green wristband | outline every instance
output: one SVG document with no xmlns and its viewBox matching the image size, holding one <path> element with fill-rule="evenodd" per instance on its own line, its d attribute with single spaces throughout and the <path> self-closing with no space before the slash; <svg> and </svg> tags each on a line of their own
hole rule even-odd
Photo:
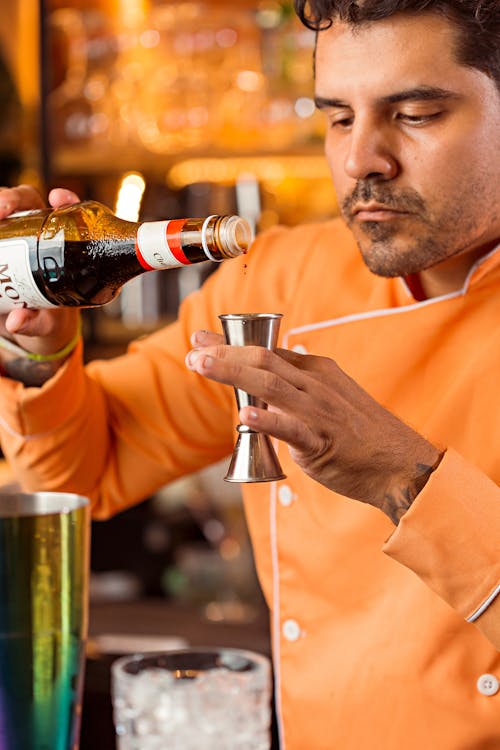
<svg viewBox="0 0 500 750">
<path fill-rule="evenodd" d="M 81 323 L 79 321 L 76 333 L 67 345 L 57 352 L 49 354 L 38 354 L 27 351 L 10 340 L 0 336 L 0 347 L 25 359 L 40 363 L 47 362 L 54 362 L 62 359 L 66 357 L 74 350 L 77 345 L 81 335 Z"/>
</svg>

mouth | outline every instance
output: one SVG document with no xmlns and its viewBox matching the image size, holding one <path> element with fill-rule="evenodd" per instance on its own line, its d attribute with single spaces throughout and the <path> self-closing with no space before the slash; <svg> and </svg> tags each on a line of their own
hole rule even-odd
<svg viewBox="0 0 500 750">
<path fill-rule="evenodd" d="M 355 206 L 352 212 L 353 218 L 360 222 L 379 222 L 388 221 L 400 218 L 403 216 L 408 215 L 408 212 L 395 209 L 382 204 L 371 203 L 367 204 L 359 204 Z"/>
</svg>

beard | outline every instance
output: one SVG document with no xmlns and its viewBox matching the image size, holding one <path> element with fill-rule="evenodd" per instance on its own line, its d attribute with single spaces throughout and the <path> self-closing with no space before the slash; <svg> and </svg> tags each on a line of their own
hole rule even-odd
<svg viewBox="0 0 500 750">
<path fill-rule="evenodd" d="M 399 232 L 397 225 L 400 220 L 394 220 L 389 227 L 389 222 L 364 222 L 362 229 L 363 237 L 357 236 L 360 230 L 354 232 L 364 263 L 372 273 L 385 277 L 403 277 L 421 272 L 443 260 L 443 247 L 432 236 L 419 233 L 412 237 L 411 242 L 403 250 L 398 239 Z"/>
<path fill-rule="evenodd" d="M 415 190 L 390 187 L 386 185 L 365 180 L 358 182 L 352 194 L 345 198 L 341 207 L 343 216 L 353 233 L 365 264 L 374 274 L 385 277 L 407 276 L 427 269 L 459 251 L 452 251 L 442 243 L 447 234 L 439 223 L 433 220 L 422 197 Z M 354 208 L 358 203 L 367 203 L 372 201 L 389 210 L 393 210 L 401 213 L 401 217 L 396 216 L 391 220 L 358 222 L 355 217 Z M 453 226 L 454 217 L 447 213 L 446 225 L 448 229 Z M 459 221 L 460 213 L 457 208 L 451 208 L 451 214 L 456 214 L 455 221 Z"/>
</svg>

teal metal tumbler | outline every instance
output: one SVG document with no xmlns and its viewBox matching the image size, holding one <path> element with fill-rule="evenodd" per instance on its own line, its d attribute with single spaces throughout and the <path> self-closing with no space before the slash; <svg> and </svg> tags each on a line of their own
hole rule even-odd
<svg viewBox="0 0 500 750">
<path fill-rule="evenodd" d="M 0 493 L 0 750 L 74 750 L 78 749 L 87 624 L 89 549 L 89 504 L 86 498 L 74 494 L 41 492 L 37 493 Z"/>
</svg>

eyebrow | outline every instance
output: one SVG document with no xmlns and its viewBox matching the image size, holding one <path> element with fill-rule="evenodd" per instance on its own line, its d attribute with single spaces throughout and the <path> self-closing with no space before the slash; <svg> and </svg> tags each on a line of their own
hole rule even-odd
<svg viewBox="0 0 500 750">
<path fill-rule="evenodd" d="M 377 101 L 381 104 L 393 104 L 405 101 L 414 101 L 437 100 L 455 99 L 459 97 L 455 92 L 437 87 L 423 86 L 409 89 L 382 97 Z M 334 108 L 343 108 L 351 106 L 346 102 L 339 99 L 317 96 L 314 100 L 317 108 L 322 109 L 331 107 Z"/>
</svg>

